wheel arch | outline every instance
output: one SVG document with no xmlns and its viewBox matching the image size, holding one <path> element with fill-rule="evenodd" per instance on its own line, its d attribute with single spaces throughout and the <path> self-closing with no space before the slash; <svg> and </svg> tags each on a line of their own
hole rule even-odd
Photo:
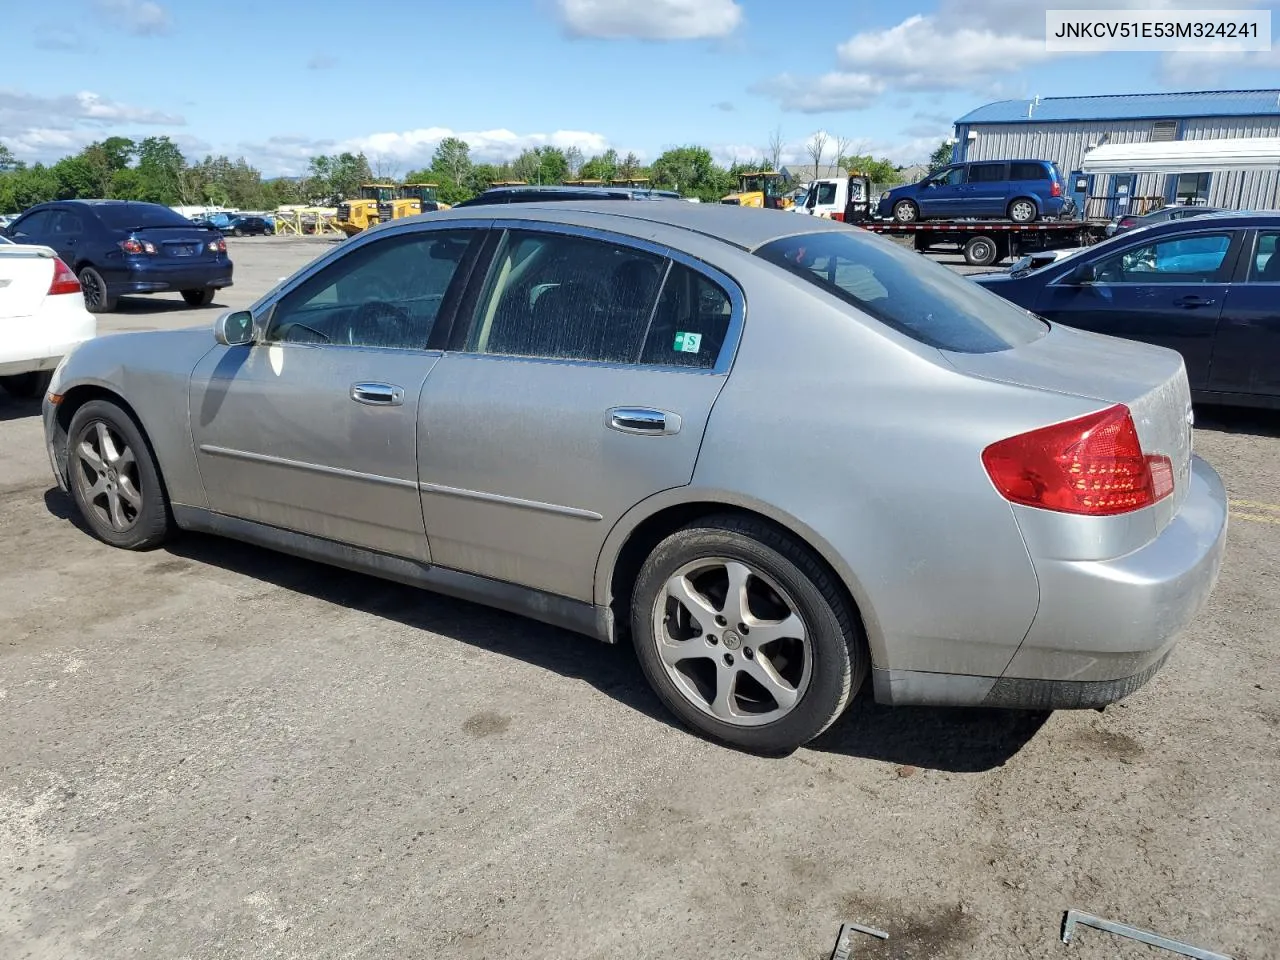
<svg viewBox="0 0 1280 960">
<path fill-rule="evenodd" d="M 62 394 L 54 415 L 54 447 L 57 465 L 64 479 L 69 483 L 69 432 L 72 421 L 79 410 L 88 403 L 95 400 L 103 400 L 118 406 L 135 424 L 155 465 L 157 475 L 167 502 L 170 498 L 163 463 L 156 450 L 146 423 L 133 406 L 115 389 L 98 382 L 90 381 L 79 383 L 66 389 Z"/>
<path fill-rule="evenodd" d="M 646 558 L 661 541 L 675 531 L 707 516 L 726 515 L 754 518 L 773 527 L 812 551 L 836 583 L 854 621 L 862 628 L 874 662 L 884 662 L 882 634 L 867 595 L 860 581 L 829 543 L 796 517 L 765 504 L 721 491 L 679 488 L 654 495 L 636 506 L 614 525 L 600 552 L 595 575 L 595 604 L 605 614 L 605 640 L 616 643 L 629 635 L 631 588 Z"/>
</svg>

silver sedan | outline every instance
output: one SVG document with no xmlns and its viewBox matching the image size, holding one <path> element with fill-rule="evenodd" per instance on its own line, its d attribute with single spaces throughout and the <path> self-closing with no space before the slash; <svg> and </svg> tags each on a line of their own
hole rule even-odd
<svg viewBox="0 0 1280 960">
<path fill-rule="evenodd" d="M 1191 450 L 1191 409 L 1183 361 L 1172 351 L 1051 326 L 938 266 L 858 229 L 768 211 L 662 201 L 647 204 L 547 203 L 437 213 L 384 225 L 337 247 L 245 311 L 222 315 L 212 330 L 130 333 L 82 345 L 60 366 L 43 410 L 48 447 L 56 477 L 98 537 L 123 549 L 155 548 L 183 529 L 220 534 L 502 608 L 635 648 L 647 678 L 672 712 L 700 733 L 752 751 L 789 751 L 830 727 L 871 675 L 871 695 L 882 703 L 1054 708 L 1098 707 L 1128 694 L 1154 674 L 1212 591 L 1222 557 L 1227 513 L 1222 482 Z"/>
</svg>

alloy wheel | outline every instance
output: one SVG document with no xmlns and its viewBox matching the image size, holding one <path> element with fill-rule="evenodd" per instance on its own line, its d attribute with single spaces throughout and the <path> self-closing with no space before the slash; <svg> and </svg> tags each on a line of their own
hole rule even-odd
<svg viewBox="0 0 1280 960">
<path fill-rule="evenodd" d="M 1018 201 L 1013 204 L 1011 211 L 1011 218 L 1018 222 L 1030 222 L 1035 216 L 1035 206 L 1028 201 Z"/>
<path fill-rule="evenodd" d="M 813 645 L 809 629 L 797 611 L 797 604 L 774 580 L 740 560 L 709 558 L 685 564 L 668 579 L 655 604 L 653 620 L 656 648 L 666 672 L 680 693 L 699 710 L 723 722 L 739 726 L 759 726 L 779 720 L 793 710 L 809 687 L 813 664 Z"/>
<path fill-rule="evenodd" d="M 79 277 L 83 295 L 87 308 L 92 310 L 102 305 L 104 293 L 100 279 L 94 271 L 86 270 Z"/>
<path fill-rule="evenodd" d="M 143 507 L 143 500 L 136 456 L 124 438 L 107 423 L 99 420 L 87 424 L 74 451 L 80 468 L 77 479 L 83 502 L 97 514 L 98 518 L 116 532 L 126 532 L 136 523 Z"/>
</svg>

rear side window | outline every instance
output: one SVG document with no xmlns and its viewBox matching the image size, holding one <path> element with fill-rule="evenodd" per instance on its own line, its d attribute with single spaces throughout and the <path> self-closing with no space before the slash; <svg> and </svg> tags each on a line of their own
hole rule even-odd
<svg viewBox="0 0 1280 960">
<path fill-rule="evenodd" d="M 967 180 L 971 183 L 998 182 L 1007 179 L 1007 166 L 1002 163 L 977 163 L 970 165 Z"/>
<path fill-rule="evenodd" d="M 189 227 L 193 225 L 191 221 L 167 207 L 156 204 L 127 202 L 116 204 L 101 204 L 94 208 L 99 218 L 109 229 L 128 230 L 155 227 Z"/>
<path fill-rule="evenodd" d="M 757 255 L 814 285 L 911 338 L 942 350 L 965 353 L 988 353 L 1021 346 L 1045 335 L 1048 326 L 991 292 L 914 253 L 869 236 L 857 236 L 862 231 L 831 231 L 790 237 L 770 242 L 756 251 Z"/>
<path fill-rule="evenodd" d="M 1053 179 L 1043 164 L 1022 162 L 1024 163 L 1011 163 L 1010 179 L 1016 181 L 1030 181 L 1049 180 Z"/>
<path fill-rule="evenodd" d="M 714 367 L 724 345 L 732 313 L 731 300 L 721 287 L 700 273 L 680 263 L 672 262 L 648 331 L 640 361 L 647 364 L 708 369 Z"/>
<path fill-rule="evenodd" d="M 1249 276 L 1249 282 L 1261 282 L 1280 283 L 1280 256 L 1276 252 L 1279 233 L 1273 231 L 1259 232 L 1254 257 Z"/>
</svg>

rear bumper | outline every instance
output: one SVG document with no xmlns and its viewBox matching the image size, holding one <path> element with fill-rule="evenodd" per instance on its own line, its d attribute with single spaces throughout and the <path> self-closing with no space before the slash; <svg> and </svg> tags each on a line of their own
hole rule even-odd
<svg viewBox="0 0 1280 960">
<path fill-rule="evenodd" d="M 0 376 L 5 376 L 53 370 L 64 356 L 80 344 L 95 337 L 97 332 L 96 318 L 84 308 L 83 301 L 79 294 L 47 298 L 42 310 L 31 317 L 6 319 L 3 323 L 11 325 L 0 342 Z"/>
<path fill-rule="evenodd" d="M 1220 571 L 1227 531 L 1227 497 L 1220 477 L 1206 461 L 1193 457 L 1189 492 L 1178 513 L 1155 539 L 1137 551 L 1111 561 L 1037 561 L 1035 565 L 1040 587 L 1040 605 L 1029 631 L 1000 678 L 892 670 L 874 671 L 875 699 L 884 703 L 1055 709 L 1100 707 L 1129 695 L 1155 675 L 1171 653 L 1178 636 L 1207 603 Z"/>
<path fill-rule="evenodd" d="M 213 288 L 217 289 L 231 286 L 233 282 L 233 265 L 229 260 L 220 263 L 196 266 L 182 264 L 170 266 L 149 265 L 146 269 L 130 269 L 107 279 L 110 290 L 116 294 L 139 294 Z"/>
</svg>

